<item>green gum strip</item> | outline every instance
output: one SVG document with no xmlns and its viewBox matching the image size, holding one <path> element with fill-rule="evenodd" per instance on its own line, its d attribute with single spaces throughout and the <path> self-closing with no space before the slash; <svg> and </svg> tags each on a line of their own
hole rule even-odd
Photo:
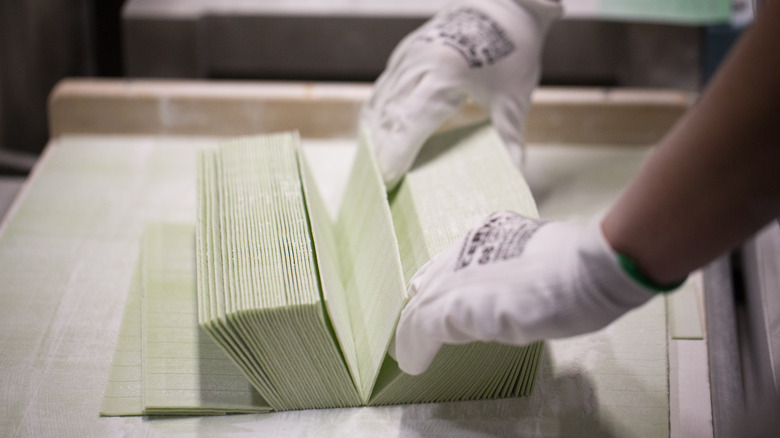
<svg viewBox="0 0 780 438">
<path fill-rule="evenodd" d="M 646 275 L 633 260 L 622 254 L 616 252 L 618 262 L 625 272 L 638 283 L 656 293 L 665 293 L 670 292 L 680 287 L 686 280 L 687 276 L 679 281 L 667 284 L 660 284 L 655 282 Z"/>
</svg>

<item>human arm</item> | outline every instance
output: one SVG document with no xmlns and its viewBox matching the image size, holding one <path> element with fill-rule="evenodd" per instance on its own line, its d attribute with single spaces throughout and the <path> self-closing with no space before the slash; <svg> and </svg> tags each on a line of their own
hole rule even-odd
<svg viewBox="0 0 780 438">
<path fill-rule="evenodd" d="M 560 222 L 543 223 L 509 214 L 505 220 L 489 219 L 424 266 L 410 282 L 411 301 L 402 313 L 396 333 L 395 355 L 402 370 L 416 375 L 425 370 L 442 344 L 487 341 L 521 344 L 543 339 L 571 336 L 600 328 L 653 297 L 653 288 L 641 284 L 620 266 L 618 253 L 634 261 L 649 282 L 658 285 L 671 284 L 731 248 L 780 214 L 780 126 L 774 120 L 780 112 L 780 35 L 780 7 L 776 2 L 768 4 L 754 26 L 746 33 L 698 103 L 665 138 L 602 221 L 583 225 Z M 491 249 L 501 245 L 514 245 L 513 257 L 460 267 L 460 255 L 474 247 Z M 479 231 L 493 228 L 500 229 L 489 243 Z"/>
<path fill-rule="evenodd" d="M 780 213 L 780 84 L 780 3 L 768 2 L 757 20 L 739 41 L 697 104 L 665 137 L 634 180 L 623 193 L 602 223 L 604 234 L 614 249 L 634 260 L 650 278 L 662 284 L 677 280 L 737 245 Z"/>
</svg>

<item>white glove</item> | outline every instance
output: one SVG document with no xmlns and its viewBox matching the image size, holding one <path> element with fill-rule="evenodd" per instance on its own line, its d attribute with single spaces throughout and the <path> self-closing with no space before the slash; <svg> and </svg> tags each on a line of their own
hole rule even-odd
<svg viewBox="0 0 780 438">
<path fill-rule="evenodd" d="M 519 166 L 522 161 L 523 132 L 531 94 L 539 79 L 541 47 L 548 27 L 561 13 L 561 5 L 551 0 L 465 0 L 444 10 L 402 40 L 392 53 L 385 71 L 377 80 L 372 95 L 362 110 L 361 127 L 372 141 L 386 185 L 391 190 L 411 166 L 425 140 L 470 97 L 488 112 L 493 124 L 505 143 L 515 164 Z"/>
<path fill-rule="evenodd" d="M 509 344 L 522 345 L 544 339 L 566 337 L 593 331 L 605 326 L 629 310 L 644 303 L 654 296 L 650 288 L 643 287 L 623 270 L 596 221 L 586 226 L 563 222 L 544 222 L 528 218 L 512 212 L 499 212 L 491 215 L 459 241 L 435 257 L 420 269 L 410 281 L 409 291 L 412 298 L 401 314 L 396 332 L 394 356 L 403 372 L 416 375 L 426 370 L 443 344 L 460 344 L 475 341 L 493 341 Z"/>
</svg>

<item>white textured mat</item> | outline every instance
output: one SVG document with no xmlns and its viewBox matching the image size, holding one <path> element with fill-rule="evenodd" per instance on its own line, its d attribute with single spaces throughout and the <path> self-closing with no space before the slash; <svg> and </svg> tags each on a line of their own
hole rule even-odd
<svg viewBox="0 0 780 438">
<path fill-rule="evenodd" d="M 154 221 L 190 222 L 195 213 L 195 149 L 215 144 L 210 139 L 69 137 L 50 147 L 21 195 L 21 202 L 0 231 L 0 361 L 2 365 L 0 421 L 0 436 L 259 436 L 514 436 L 665 436 L 668 432 L 668 409 L 666 333 L 663 299 L 657 299 L 599 333 L 546 344 L 534 393 L 525 399 L 289 412 L 186 419 L 99 418 L 98 414 L 145 222 Z M 317 146 L 343 154 L 345 163 L 352 159 L 348 141 L 319 141 Z M 602 184 L 603 192 L 591 206 L 608 198 L 625 182 L 618 178 Z M 601 177 L 596 168 L 577 174 L 583 184 Z M 339 188 L 323 186 L 325 199 L 338 199 Z M 543 164 L 544 156 L 531 151 L 529 165 Z M 554 195 L 539 201 L 541 215 L 545 218 L 545 202 L 555 202 Z M 315 177 L 328 175 L 330 168 L 314 169 Z M 636 154 L 631 160 L 642 160 L 642 154 Z"/>
</svg>

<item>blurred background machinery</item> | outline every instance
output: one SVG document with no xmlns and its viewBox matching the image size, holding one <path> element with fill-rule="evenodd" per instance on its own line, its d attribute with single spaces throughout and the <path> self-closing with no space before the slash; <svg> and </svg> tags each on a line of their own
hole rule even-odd
<svg viewBox="0 0 780 438">
<path fill-rule="evenodd" d="M 21 153 L 36 155 L 47 142 L 46 99 L 55 82 L 66 76 L 308 80 L 324 81 L 372 81 L 382 70 L 388 56 L 399 40 L 452 0 L 384 2 L 374 0 L 346 1 L 148 0 L 68 0 L 53 2 L 42 0 L 17 1 L 3 0 L 0 4 L 0 147 L 0 172 L 22 172 L 29 163 Z M 676 88 L 691 91 L 698 90 L 727 48 L 740 26 L 732 26 L 721 12 L 699 16 L 670 17 L 603 11 L 583 11 L 581 4 L 599 2 L 564 1 L 568 15 L 551 29 L 543 59 L 543 84 Z M 750 9 L 747 0 L 733 2 L 734 15 Z M 723 0 L 700 0 L 704 4 L 723 4 Z"/>
<path fill-rule="evenodd" d="M 0 218 L 4 214 L 49 137 L 46 115 L 47 99 L 55 83 L 66 76 L 336 81 L 373 81 L 383 69 L 387 58 L 399 40 L 452 0 L 383 2 L 375 0 L 263 1 L 231 0 L 34 0 L 22 1 L 1 0 L 0 13 Z M 748 0 L 735 1 L 731 11 L 717 11 L 710 17 L 670 17 L 644 12 L 587 11 L 578 0 L 564 0 L 568 15 L 552 27 L 543 56 L 543 84 L 673 88 L 696 92 L 720 60 L 741 26 L 725 24 L 729 15 L 740 15 Z M 703 4 L 724 4 L 724 0 L 699 0 Z"/>
</svg>

